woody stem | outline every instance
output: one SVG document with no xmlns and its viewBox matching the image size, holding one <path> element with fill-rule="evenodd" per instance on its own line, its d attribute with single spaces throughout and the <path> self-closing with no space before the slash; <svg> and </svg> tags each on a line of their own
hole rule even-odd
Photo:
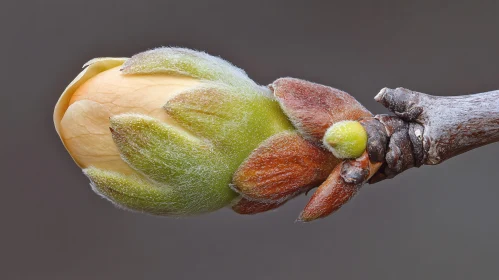
<svg viewBox="0 0 499 280">
<path fill-rule="evenodd" d="M 481 146 L 499 141 L 499 90 L 495 91 L 469 95 L 444 97 L 445 96 L 434 96 L 402 88 L 392 89 L 384 88 L 374 99 L 379 102 L 393 112 L 396 116 L 379 115 L 375 118 L 382 123 L 389 138 L 385 158 L 387 168 L 386 177 L 390 178 L 408 168 L 422 164 L 431 165 L 438 164 L 452 157 Z"/>
</svg>

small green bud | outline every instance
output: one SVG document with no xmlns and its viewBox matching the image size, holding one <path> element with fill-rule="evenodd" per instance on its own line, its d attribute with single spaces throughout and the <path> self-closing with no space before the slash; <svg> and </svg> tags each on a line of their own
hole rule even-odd
<svg viewBox="0 0 499 280">
<path fill-rule="evenodd" d="M 327 130 L 323 139 L 324 145 L 338 158 L 356 158 L 362 155 L 367 146 L 367 134 L 363 126 L 358 121 L 342 121 L 334 124 Z"/>
</svg>

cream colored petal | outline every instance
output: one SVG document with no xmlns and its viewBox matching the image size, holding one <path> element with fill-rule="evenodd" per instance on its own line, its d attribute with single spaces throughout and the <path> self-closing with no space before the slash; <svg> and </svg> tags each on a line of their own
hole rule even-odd
<svg viewBox="0 0 499 280">
<path fill-rule="evenodd" d="M 109 119 L 112 115 L 106 107 L 98 103 L 87 100 L 83 100 L 70 105 L 60 123 L 60 135 L 66 147 L 77 164 L 82 168 L 86 168 L 92 166 L 100 169 L 119 172 L 125 174 L 129 174 L 134 172 L 121 158 L 117 148 L 113 141 L 109 128 Z"/>
<path fill-rule="evenodd" d="M 99 73 L 112 68 L 122 65 L 128 58 L 96 58 L 91 60 L 84 65 L 84 69 L 66 88 L 60 97 L 55 107 L 54 114 L 54 122 L 56 130 L 60 136 L 60 131 L 61 127 L 60 123 L 69 105 L 69 102 L 74 92 L 84 83 L 91 78 Z"/>
<path fill-rule="evenodd" d="M 84 69 L 67 88 L 57 103 L 54 114 L 54 120 L 57 131 L 67 149 L 77 164 L 83 168 L 93 166 L 104 169 L 129 173 L 133 172 L 120 158 L 109 131 L 109 117 L 123 113 L 138 113 L 154 117 L 182 129 L 165 112 L 162 108 L 166 101 L 185 88 L 199 83 L 196 79 L 167 75 L 147 75 L 125 76 L 121 74 L 119 67 L 127 58 L 102 58 L 92 60 L 86 64 Z"/>
<path fill-rule="evenodd" d="M 104 106 L 114 115 L 125 113 L 134 113 L 146 115 L 160 120 L 181 129 L 162 107 L 170 99 L 181 91 L 195 86 L 199 84 L 199 80 L 193 78 L 162 74 L 148 75 L 122 75 L 118 66 L 98 74 L 79 87 L 74 93 L 69 104 L 83 100 L 90 100 L 98 103 Z"/>
</svg>

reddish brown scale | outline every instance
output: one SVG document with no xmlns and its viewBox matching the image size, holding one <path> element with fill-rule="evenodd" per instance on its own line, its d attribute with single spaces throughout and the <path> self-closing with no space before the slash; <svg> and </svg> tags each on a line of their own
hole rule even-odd
<svg viewBox="0 0 499 280">
<path fill-rule="evenodd" d="M 337 210 L 344 204 L 350 200 L 356 193 L 358 189 L 357 184 L 345 183 L 341 177 L 341 171 L 343 164 L 343 162 L 337 166 L 326 180 L 322 184 L 313 195 L 298 219 L 298 221 L 306 222 L 325 217 Z"/>
<path fill-rule="evenodd" d="M 296 133 L 286 132 L 274 136 L 268 139 L 257 148 L 239 168 L 233 176 L 233 188 L 244 196 L 254 200 L 267 201 L 280 201 L 285 200 L 297 194 L 305 191 L 322 183 L 333 169 L 340 161 L 333 156 L 330 152 L 306 140 Z"/>
<path fill-rule="evenodd" d="M 287 200 L 275 203 L 269 202 L 264 202 L 252 200 L 247 199 L 243 197 L 236 204 L 232 206 L 232 210 L 239 214 L 249 215 L 256 214 L 272 210 L 277 208 L 287 202 Z"/>
<path fill-rule="evenodd" d="M 297 220 L 306 222 L 325 217 L 331 214 L 337 210 L 352 198 L 363 184 L 379 169 L 382 163 L 374 163 L 369 160 L 368 152 L 364 152 L 359 158 L 352 160 L 347 160 L 342 162 L 336 166 L 326 181 L 324 181 L 313 195 L 305 208 Z"/>
<path fill-rule="evenodd" d="M 349 120 L 360 120 L 361 118 L 373 116 L 370 112 L 360 104 L 357 100 L 347 93 L 334 88 L 294 78 L 282 78 L 275 81 L 270 87 L 273 91 L 283 110 L 290 119 L 293 124 L 305 137 L 321 142 L 326 130 L 333 124 L 340 121 Z"/>
</svg>

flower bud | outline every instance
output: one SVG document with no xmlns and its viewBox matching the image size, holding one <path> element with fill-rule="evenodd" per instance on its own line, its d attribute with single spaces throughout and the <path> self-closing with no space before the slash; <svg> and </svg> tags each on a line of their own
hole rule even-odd
<svg viewBox="0 0 499 280">
<path fill-rule="evenodd" d="M 338 158 L 344 159 L 347 158 L 356 158 L 362 155 L 367 146 L 367 134 L 363 126 L 357 121 L 342 121 L 334 124 L 326 131 L 323 140 L 324 145 Z"/>
<path fill-rule="evenodd" d="M 181 216 L 210 212 L 229 205 L 239 214 L 254 214 L 277 208 L 289 200 L 315 187 L 320 186 L 303 213 L 302 220 L 310 220 L 330 214 L 353 196 L 360 185 L 380 167 L 371 164 L 367 155 L 349 162 L 340 159 L 359 157 L 366 148 L 367 134 L 359 123 L 344 120 L 359 120 L 372 114 L 347 93 L 333 88 L 293 78 L 280 78 L 268 87 L 262 87 L 248 78 L 244 71 L 221 59 L 196 51 L 178 48 L 160 48 L 135 55 L 131 58 L 98 58 L 86 63 L 84 69 L 66 89 L 57 103 L 54 113 L 55 127 L 64 145 L 76 163 L 90 180 L 92 189 L 98 194 L 123 208 L 159 215 Z"/>
<path fill-rule="evenodd" d="M 161 48 L 142 53 L 129 58 L 102 58 L 91 60 L 60 97 L 54 112 L 55 127 L 64 145 L 77 164 L 89 178 L 94 191 L 118 205 L 125 208 L 159 215 L 187 215 L 212 211 L 230 204 L 237 195 L 229 187 L 233 174 L 246 157 L 262 142 L 273 135 L 293 128 L 268 89 L 257 85 L 240 69 L 221 59 L 200 52 L 177 48 Z"/>
</svg>

